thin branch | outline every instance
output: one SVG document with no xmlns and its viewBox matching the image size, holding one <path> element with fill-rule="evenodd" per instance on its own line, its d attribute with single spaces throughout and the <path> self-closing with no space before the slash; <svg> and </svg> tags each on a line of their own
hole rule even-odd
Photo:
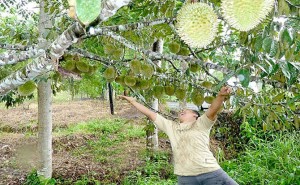
<svg viewBox="0 0 300 185">
<path fill-rule="evenodd" d="M 83 57 L 93 60 L 101 62 L 104 66 L 108 66 L 116 62 L 111 62 L 106 58 L 104 58 L 95 54 L 89 52 L 79 48 L 71 48 L 71 50 L 70 51 L 66 51 L 66 53 L 71 54 L 71 55 L 78 54 Z"/>
<path fill-rule="evenodd" d="M 145 27 L 152 26 L 165 23 L 170 23 L 176 20 L 175 18 L 165 18 L 163 19 L 151 20 L 140 22 L 127 24 L 123 25 L 109 26 L 98 28 L 95 29 L 95 34 L 98 35 L 100 34 L 101 35 L 103 31 L 112 31 L 116 32 L 121 31 L 136 30 L 141 29 Z"/>
</svg>

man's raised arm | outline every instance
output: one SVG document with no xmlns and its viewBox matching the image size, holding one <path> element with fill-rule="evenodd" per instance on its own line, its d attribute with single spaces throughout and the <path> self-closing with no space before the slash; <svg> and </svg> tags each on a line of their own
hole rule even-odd
<svg viewBox="0 0 300 185">
<path fill-rule="evenodd" d="M 149 109 L 143 105 L 137 102 L 135 98 L 121 95 L 119 97 L 126 100 L 130 103 L 138 110 L 143 114 L 147 116 L 150 120 L 155 121 L 156 117 L 156 113 Z"/>
<path fill-rule="evenodd" d="M 210 107 L 206 112 L 206 116 L 211 120 L 213 121 L 216 120 L 218 112 L 222 105 L 224 101 L 230 94 L 232 90 L 230 89 L 232 88 L 225 86 L 227 87 L 222 87 L 217 96 L 213 101 Z"/>
</svg>

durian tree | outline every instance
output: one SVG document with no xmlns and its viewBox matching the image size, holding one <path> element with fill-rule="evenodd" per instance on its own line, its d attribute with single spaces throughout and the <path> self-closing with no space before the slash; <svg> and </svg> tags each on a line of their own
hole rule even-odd
<svg viewBox="0 0 300 185">
<path fill-rule="evenodd" d="M 73 83 L 83 78 L 92 80 L 96 78 L 104 77 L 107 81 L 129 89 L 146 104 L 154 98 L 162 100 L 173 99 L 180 101 L 190 101 L 200 107 L 205 102 L 209 104 L 223 84 L 233 87 L 234 92 L 230 99 L 224 104 L 224 109 L 234 109 L 235 113 L 241 115 L 254 126 L 266 130 L 299 129 L 300 95 L 299 63 L 300 59 L 300 19 L 299 0 L 218 0 L 194 1 L 164 0 L 160 1 L 152 0 L 108 0 L 104 1 L 96 0 L 85 1 L 79 0 L 73 1 L 55 0 L 45 2 L 45 12 L 51 15 L 53 24 L 45 36 L 46 40 L 51 44 L 44 48 L 38 47 L 39 41 L 36 36 L 38 24 L 38 15 L 18 6 L 14 7 L 14 1 L 1 1 L 1 9 L 5 12 L 15 12 L 31 18 L 23 19 L 24 23 L 31 24 L 32 31 L 25 31 L 29 29 L 18 23 L 18 19 L 14 19 L 6 17 L 1 19 L 0 56 L 1 75 L 0 88 L 0 94 L 2 101 L 12 102 L 24 99 L 18 87 L 24 85 L 29 81 L 40 82 L 44 74 L 48 74 L 53 81 L 52 86 L 55 91 L 66 87 L 65 82 Z M 160 38 L 164 39 L 164 53 L 152 51 L 152 44 Z M 164 65 L 160 67 L 155 64 L 159 59 Z M 20 3 L 25 3 L 33 2 L 24 0 Z"/>
</svg>

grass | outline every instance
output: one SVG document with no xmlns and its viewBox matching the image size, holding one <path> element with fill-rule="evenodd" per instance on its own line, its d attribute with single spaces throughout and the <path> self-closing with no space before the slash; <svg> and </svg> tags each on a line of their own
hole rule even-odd
<svg viewBox="0 0 300 185">
<path fill-rule="evenodd" d="M 299 143 L 300 133 L 298 132 L 291 133 L 287 133 L 283 135 L 276 135 L 274 141 L 261 141 L 254 144 L 252 142 L 251 147 L 247 148 L 245 152 L 241 153 L 237 159 L 232 160 L 223 162 L 221 165 L 225 171 L 241 185 L 286 185 L 300 185 L 300 141 Z"/>
<path fill-rule="evenodd" d="M 92 134 L 96 135 L 98 139 L 88 141 L 87 144 L 73 151 L 73 155 L 79 156 L 87 153 L 93 156 L 95 161 L 105 163 L 109 161 L 114 163 L 120 162 L 120 159 L 115 156 L 122 152 L 126 146 L 126 141 L 136 138 L 145 138 L 145 132 L 142 125 L 138 126 L 134 125 L 130 121 L 123 119 L 107 119 L 103 120 L 96 120 L 72 125 L 65 129 L 58 129 L 54 131 L 54 135 L 58 136 L 62 136 L 78 134 L 86 134 L 84 135 Z"/>
<path fill-rule="evenodd" d="M 171 160 L 170 162 L 171 155 L 169 152 L 165 151 L 157 151 L 155 152 L 150 154 L 146 152 L 142 156 L 142 158 L 146 159 L 145 165 L 139 168 L 134 171 L 130 172 L 128 176 L 124 179 L 122 184 L 127 185 L 149 185 L 149 184 L 153 185 L 157 184 L 158 185 L 172 185 L 176 184 L 177 178 L 177 176 L 173 174 L 173 166 Z"/>
</svg>

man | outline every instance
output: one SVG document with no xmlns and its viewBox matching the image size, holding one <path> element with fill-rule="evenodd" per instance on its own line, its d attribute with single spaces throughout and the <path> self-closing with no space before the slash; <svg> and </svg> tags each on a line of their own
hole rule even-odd
<svg viewBox="0 0 300 185">
<path fill-rule="evenodd" d="M 178 116 L 180 123 L 178 123 L 168 120 L 139 103 L 134 98 L 125 96 L 119 96 L 124 99 L 125 99 L 129 102 L 142 113 L 151 119 L 158 128 L 167 134 L 170 140 L 174 159 L 174 172 L 178 177 L 178 185 L 237 185 L 237 183 L 232 179 L 221 169 L 209 148 L 209 137 L 210 131 L 217 118 L 218 112 L 226 98 L 230 95 L 231 91 L 230 87 L 222 87 L 216 98 L 215 98 L 210 107 L 201 117 L 197 111 L 188 109 L 181 111 Z"/>
</svg>

